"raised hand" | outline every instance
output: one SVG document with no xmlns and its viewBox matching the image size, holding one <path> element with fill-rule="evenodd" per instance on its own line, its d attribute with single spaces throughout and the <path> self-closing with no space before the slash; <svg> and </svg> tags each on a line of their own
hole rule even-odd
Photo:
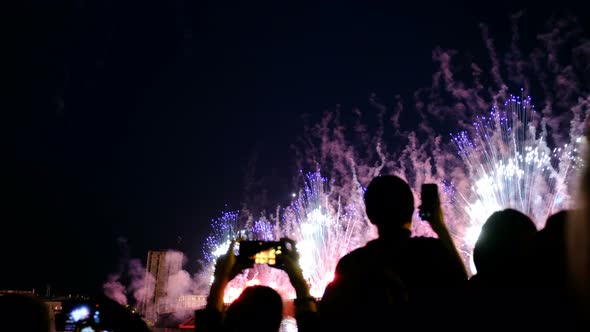
<svg viewBox="0 0 590 332">
<path fill-rule="evenodd" d="M 308 283 L 305 281 L 302 270 L 299 264 L 299 255 L 296 249 L 296 242 L 293 240 L 285 237 L 280 239 L 285 243 L 290 245 L 291 249 L 284 248 L 284 250 L 280 257 L 280 264 L 275 265 L 275 267 L 284 270 L 287 274 L 292 285 L 296 292 L 297 298 L 301 298 L 310 297 Z"/>
<path fill-rule="evenodd" d="M 239 261 L 234 254 L 234 249 L 237 241 L 232 241 L 229 246 L 228 251 L 223 255 L 218 258 L 215 267 L 214 276 L 214 280 L 211 286 L 207 303 L 207 307 L 215 309 L 219 311 L 223 311 L 223 305 L 224 291 L 228 283 L 236 277 L 243 270 L 252 267 L 252 263 Z"/>
</svg>

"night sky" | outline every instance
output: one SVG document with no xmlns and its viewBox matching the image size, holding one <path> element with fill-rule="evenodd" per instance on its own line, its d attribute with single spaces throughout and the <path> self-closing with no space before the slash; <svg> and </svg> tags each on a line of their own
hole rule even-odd
<svg viewBox="0 0 590 332">
<path fill-rule="evenodd" d="M 0 288 L 34 288 L 43 293 L 47 283 L 58 293 L 95 291 L 116 267 L 122 254 L 145 259 L 148 249 L 180 248 L 190 257 L 189 269 L 194 269 L 211 219 L 218 217 L 223 209 L 237 209 L 245 198 L 244 180 L 247 169 L 253 169 L 261 185 L 255 189 L 266 192 L 275 204 L 287 202 L 293 189 L 292 179 L 296 171 L 291 145 L 303 132 L 303 114 L 316 118 L 339 103 L 345 110 L 354 107 L 366 108 L 371 92 L 390 102 L 398 94 L 409 97 L 417 88 L 429 85 L 434 68 L 430 52 L 437 46 L 462 50 L 487 59 L 478 24 L 489 23 L 494 39 L 509 41 L 510 14 L 525 9 L 522 33 L 533 37 L 553 14 L 575 13 L 588 27 L 588 13 L 579 2 L 556 1 L 541 8 L 522 1 L 441 1 L 436 5 L 411 0 L 412 5 L 396 5 L 397 1 L 319 1 L 306 4 L 300 1 L 248 1 L 238 5 L 227 2 L 175 0 L 164 1 L 126 0 L 77 1 L 35 0 L 28 12 L 31 24 L 25 29 L 9 31 L 31 53 L 14 63 L 19 78 L 14 82 L 9 105 L 3 112 L 9 146 L 4 155 L 1 187 L 3 191 Z M 121 239 L 127 240 L 127 249 L 121 249 Z"/>
</svg>

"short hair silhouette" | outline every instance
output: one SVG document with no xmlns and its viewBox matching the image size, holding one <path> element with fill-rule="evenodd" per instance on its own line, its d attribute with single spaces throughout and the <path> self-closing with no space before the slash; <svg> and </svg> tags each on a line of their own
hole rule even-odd
<svg viewBox="0 0 590 332">
<path fill-rule="evenodd" d="M 517 264 L 523 253 L 531 243 L 537 231 L 536 227 L 530 218 L 521 212 L 513 209 L 507 209 L 495 212 L 487 219 L 483 226 L 481 232 L 475 245 L 473 255 L 476 268 L 478 272 L 497 272 Z"/>
<path fill-rule="evenodd" d="M 545 234 L 550 233 L 550 236 L 554 237 L 556 241 L 557 240 L 565 240 L 565 230 L 567 221 L 569 218 L 570 211 L 566 210 L 560 210 L 560 211 L 548 217 L 545 227 L 540 231 Z"/>
<path fill-rule="evenodd" d="M 567 256 L 566 245 L 566 228 L 568 220 L 569 211 L 563 210 L 548 217 L 544 228 L 537 233 L 535 247 L 534 257 L 538 276 L 536 279 L 540 282 L 544 282 L 546 286 L 550 285 L 553 290 L 566 283 L 567 269 L 566 254 Z"/>
<path fill-rule="evenodd" d="M 407 182 L 397 176 L 391 175 L 377 176 L 371 181 L 364 195 L 367 216 L 371 222 L 379 227 L 403 226 L 403 224 L 410 222 L 414 211 L 414 199 L 413 194 Z M 390 225 L 395 222 L 400 225 Z"/>
<path fill-rule="evenodd" d="M 275 332 L 279 330 L 281 322 L 283 318 L 283 304 L 281 296 L 272 288 L 265 286 L 258 285 L 245 288 L 241 294 L 228 308 L 226 312 L 226 323 L 230 331 L 248 331 Z"/>
</svg>

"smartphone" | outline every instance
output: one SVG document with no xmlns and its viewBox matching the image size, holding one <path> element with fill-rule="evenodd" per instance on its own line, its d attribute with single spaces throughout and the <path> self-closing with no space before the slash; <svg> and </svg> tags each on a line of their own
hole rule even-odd
<svg viewBox="0 0 590 332">
<path fill-rule="evenodd" d="M 419 209 L 419 214 L 421 219 L 426 221 L 431 219 L 435 213 L 436 209 L 440 204 L 440 200 L 438 192 L 438 188 L 437 184 L 430 183 L 426 183 L 421 186 L 421 205 Z"/>
<path fill-rule="evenodd" d="M 237 259 L 243 262 L 250 262 L 256 264 L 276 265 L 280 263 L 280 257 L 286 249 L 286 244 L 282 241 L 263 241 L 256 240 L 252 241 L 241 241 L 239 244 L 239 250 L 237 255 Z"/>
</svg>

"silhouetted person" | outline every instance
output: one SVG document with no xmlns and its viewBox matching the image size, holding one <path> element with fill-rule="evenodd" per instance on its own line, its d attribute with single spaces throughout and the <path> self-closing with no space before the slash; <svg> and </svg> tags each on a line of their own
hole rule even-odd
<svg viewBox="0 0 590 332">
<path fill-rule="evenodd" d="M 564 210 L 550 216 L 547 220 L 545 227 L 537 233 L 534 244 L 532 279 L 535 283 L 534 311 L 538 314 L 540 324 L 545 325 L 559 326 L 566 331 L 578 324 L 572 320 L 572 314 L 575 309 L 572 295 L 568 286 L 566 238 L 566 231 L 567 221 L 571 212 Z"/>
<path fill-rule="evenodd" d="M 536 323 L 537 316 L 533 313 L 532 302 L 535 286 L 531 273 L 531 255 L 537 230 L 531 219 L 523 213 L 513 209 L 507 209 L 493 213 L 483 226 L 474 248 L 473 257 L 477 274 L 470 279 L 468 290 L 470 299 L 467 304 L 468 316 L 472 324 L 482 324 L 489 328 L 523 327 Z"/>
<path fill-rule="evenodd" d="M 272 288 L 265 286 L 258 285 L 247 287 L 236 300 L 231 303 L 226 312 L 225 326 L 228 331 L 239 331 L 250 330 L 274 332 L 278 332 L 283 316 L 283 302 L 281 296 Z"/>
<path fill-rule="evenodd" d="M 99 327 L 105 330 L 137 332 L 151 332 L 145 321 L 137 313 L 132 313 L 129 309 L 115 301 L 105 296 L 102 295 L 96 298 L 96 302 L 100 307 L 100 319 L 101 321 Z"/>
<path fill-rule="evenodd" d="M 19 331 L 42 332 L 48 332 L 51 330 L 50 315 L 47 305 L 39 298 L 33 296 L 17 294 L 8 294 L 4 295 L 0 295 L 0 331 Z"/>
<path fill-rule="evenodd" d="M 550 216 L 547 220 L 544 228 L 537 233 L 534 243 L 534 263 L 535 273 L 539 278 L 536 280 L 542 281 L 541 286 L 545 286 L 557 288 L 561 291 L 566 287 L 567 279 L 566 242 L 565 235 L 568 216 L 571 212 L 564 210 Z"/>
<path fill-rule="evenodd" d="M 367 189 L 364 196 L 367 215 L 371 223 L 375 224 L 378 230 L 378 238 L 342 257 L 337 266 L 334 279 L 325 290 L 319 309 L 323 330 L 346 330 L 358 326 L 368 330 L 382 330 L 384 326 L 399 329 L 409 326 L 427 329 L 435 327 L 441 329 L 441 321 L 455 309 L 455 305 L 451 304 L 452 296 L 459 291 L 466 281 L 465 271 L 444 224 L 439 205 L 431 224 L 441 239 L 416 237 L 412 239 L 410 232 L 412 217 L 414 213 L 414 199 L 411 189 L 405 181 L 396 176 L 380 176 L 373 179 Z M 422 319 L 425 314 L 429 319 Z"/>
<path fill-rule="evenodd" d="M 483 226 L 480 234 L 474 248 L 474 261 L 477 271 L 477 275 L 473 278 L 485 278 L 492 277 L 499 282 L 505 278 L 510 279 L 512 275 L 523 267 L 523 263 L 525 259 L 530 253 L 535 235 L 537 231 L 535 225 L 529 217 L 519 211 L 512 209 L 506 209 L 494 213 L 489 217 Z"/>
<path fill-rule="evenodd" d="M 253 286 L 245 288 L 237 299 L 225 311 L 224 295 L 227 284 L 243 270 L 252 267 L 253 262 L 242 261 L 237 259 L 234 253 L 235 240 L 230 246 L 226 254 L 218 258 L 215 269 L 215 274 L 208 298 L 206 308 L 195 311 L 195 331 L 200 332 L 243 331 L 278 332 L 283 318 L 283 301 L 281 297 L 274 289 L 264 286 Z M 298 254 L 295 247 L 295 242 L 286 238 L 282 240 L 291 244 L 292 249 L 284 248 L 283 253 L 277 259 L 281 263 L 272 266 L 284 270 L 287 274 L 296 294 L 296 298 L 294 302 L 297 325 L 300 332 L 307 332 L 317 329 L 317 316 L 315 299 L 309 294 L 309 286 L 305 280 L 298 262 Z"/>
</svg>

